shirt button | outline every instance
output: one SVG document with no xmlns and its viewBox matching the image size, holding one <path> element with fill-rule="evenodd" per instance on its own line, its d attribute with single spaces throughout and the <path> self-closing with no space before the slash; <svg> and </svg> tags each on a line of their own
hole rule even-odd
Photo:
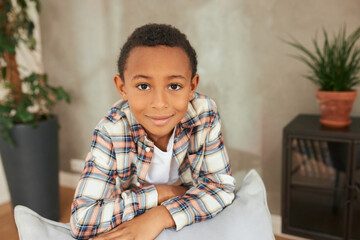
<svg viewBox="0 0 360 240">
<path fill-rule="evenodd" d="M 145 150 L 146 152 L 150 152 L 151 151 L 150 147 L 146 147 Z"/>
</svg>

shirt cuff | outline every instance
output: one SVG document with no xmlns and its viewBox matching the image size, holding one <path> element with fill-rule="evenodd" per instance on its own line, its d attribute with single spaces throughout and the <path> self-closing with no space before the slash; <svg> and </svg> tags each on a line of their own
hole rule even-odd
<svg viewBox="0 0 360 240">
<path fill-rule="evenodd" d="M 153 185 L 149 185 L 151 186 L 143 187 L 143 188 L 145 196 L 144 206 L 142 203 L 144 202 L 141 202 L 140 208 L 147 210 L 148 210 L 157 206 L 158 204 L 158 193 L 156 187 Z"/>
<path fill-rule="evenodd" d="M 149 186 L 145 187 L 138 192 L 130 191 L 132 190 L 127 190 L 121 193 L 121 196 L 124 202 L 124 206 L 128 206 L 136 203 L 138 204 L 133 206 L 136 208 L 136 207 L 140 210 L 148 210 L 156 206 L 157 206 L 158 200 L 158 193 L 154 185 Z"/>
<path fill-rule="evenodd" d="M 161 205 L 165 206 L 171 215 L 174 221 L 176 226 L 175 227 L 176 231 L 180 230 L 184 227 L 193 223 L 194 219 L 194 214 L 184 200 L 179 197 L 178 197 L 171 199 L 162 203 Z"/>
</svg>

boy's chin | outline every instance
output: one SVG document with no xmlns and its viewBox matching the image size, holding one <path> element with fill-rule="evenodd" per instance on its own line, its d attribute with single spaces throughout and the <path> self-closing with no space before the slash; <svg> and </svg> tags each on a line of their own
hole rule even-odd
<svg viewBox="0 0 360 240">
<path fill-rule="evenodd" d="M 156 126 L 149 129 L 147 129 L 145 128 L 147 133 L 150 138 L 160 138 L 168 136 L 171 136 L 174 128 L 175 126 L 171 127 L 173 126 Z"/>
</svg>

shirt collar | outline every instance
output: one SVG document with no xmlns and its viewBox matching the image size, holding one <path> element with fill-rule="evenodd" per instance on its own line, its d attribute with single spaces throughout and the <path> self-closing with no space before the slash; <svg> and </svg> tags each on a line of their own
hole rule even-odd
<svg viewBox="0 0 360 240">
<path fill-rule="evenodd" d="M 185 116 L 180 122 L 181 127 L 184 128 L 191 128 L 197 126 L 201 124 L 199 118 L 199 117 L 195 109 L 194 110 L 193 101 L 194 99 L 190 101 L 189 100 L 187 112 Z"/>
</svg>

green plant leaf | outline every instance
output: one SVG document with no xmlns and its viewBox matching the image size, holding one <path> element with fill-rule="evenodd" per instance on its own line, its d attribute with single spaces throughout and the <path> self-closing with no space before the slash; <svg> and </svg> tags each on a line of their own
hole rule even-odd
<svg viewBox="0 0 360 240">
<path fill-rule="evenodd" d="M 36 39 L 34 37 L 30 37 L 29 40 L 29 47 L 31 50 L 35 50 L 36 44 Z"/>
<path fill-rule="evenodd" d="M 6 67 L 1 67 L 1 75 L 3 79 L 6 79 Z"/>
<path fill-rule="evenodd" d="M 360 39 L 360 27 L 356 29 L 353 33 L 346 37 L 346 28 L 344 25 L 334 36 L 332 40 L 330 40 L 325 29 L 323 27 L 323 35 L 324 39 L 322 49 L 320 46 L 318 39 L 315 37 L 312 41 L 315 50 L 314 54 L 297 41 L 295 40 L 292 42 L 287 41 L 286 43 L 292 46 L 304 54 L 299 56 L 298 55 L 292 56 L 304 63 L 312 70 L 312 75 L 305 75 L 305 77 L 320 87 L 320 89 L 330 91 L 346 91 L 350 90 L 355 86 L 359 84 L 360 60 L 360 51 L 356 46 L 357 41 Z"/>
<path fill-rule="evenodd" d="M 26 123 L 31 123 L 34 119 L 35 115 L 34 117 L 34 114 L 28 112 L 24 110 L 25 111 L 17 111 L 17 115 L 21 121 L 21 122 Z"/>
<path fill-rule="evenodd" d="M 8 52 L 12 54 L 15 54 L 16 52 L 15 46 L 17 46 L 12 43 L 12 42 L 7 39 L 5 35 L 1 34 L 0 35 L 0 50 L 1 56 L 3 52 Z"/>
<path fill-rule="evenodd" d="M 27 4 L 25 0 L 17 0 L 17 2 L 22 9 L 26 9 L 27 8 Z"/>
<path fill-rule="evenodd" d="M 295 42 L 287 42 L 287 43 L 301 51 L 306 55 L 313 61 L 316 63 L 318 62 L 318 59 L 308 50 L 301 44 L 295 40 Z"/>
<path fill-rule="evenodd" d="M 4 84 L 5 88 L 12 88 L 13 84 L 9 83 L 6 83 Z"/>
<path fill-rule="evenodd" d="M 64 99 L 67 103 L 70 103 L 71 102 L 69 94 L 65 92 L 63 88 L 62 87 L 58 87 L 56 88 L 52 88 L 52 92 L 53 92 L 57 100 L 59 101 Z"/>
</svg>

